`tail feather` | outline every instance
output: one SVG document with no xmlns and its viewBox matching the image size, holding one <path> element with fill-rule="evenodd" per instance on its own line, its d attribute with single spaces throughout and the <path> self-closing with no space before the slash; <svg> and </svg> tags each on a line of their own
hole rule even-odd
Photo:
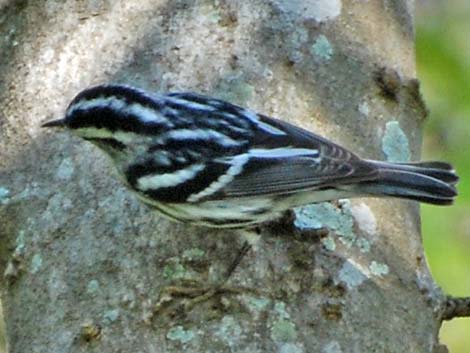
<svg viewBox="0 0 470 353">
<path fill-rule="evenodd" d="M 425 175 L 442 181 L 449 184 L 454 185 L 459 181 L 459 177 L 455 174 L 455 170 L 453 168 L 451 164 L 445 162 L 435 161 L 425 162 L 403 163 L 390 163 L 378 161 L 368 161 L 377 167 L 381 169 L 404 171 Z"/>
<path fill-rule="evenodd" d="M 455 186 L 458 181 L 458 177 L 451 165 L 443 162 L 394 163 L 381 162 L 377 161 L 367 161 L 378 169 L 378 177 L 374 180 L 361 183 L 361 187 L 367 192 L 373 194 L 379 194 L 409 199 L 432 204 L 443 205 L 448 205 L 452 203 L 457 194 L 457 190 Z"/>
</svg>

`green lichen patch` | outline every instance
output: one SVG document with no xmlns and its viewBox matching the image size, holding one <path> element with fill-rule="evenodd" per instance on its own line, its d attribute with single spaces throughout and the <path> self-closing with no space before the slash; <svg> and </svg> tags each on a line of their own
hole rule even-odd
<svg viewBox="0 0 470 353">
<path fill-rule="evenodd" d="M 194 261 L 199 260 L 203 257 L 205 253 L 202 249 L 198 248 L 192 248 L 184 251 L 182 256 L 184 260 L 190 261 Z"/>
<path fill-rule="evenodd" d="M 32 259 L 31 263 L 30 272 L 34 274 L 38 272 L 41 268 L 43 263 L 43 260 L 40 254 L 35 254 Z"/>
<path fill-rule="evenodd" d="M 274 341 L 279 342 L 294 342 L 297 338 L 297 330 L 293 322 L 286 320 L 275 320 L 271 329 L 271 337 Z"/>
<path fill-rule="evenodd" d="M 401 128 L 398 121 L 390 121 L 386 123 L 384 135 L 382 139 L 382 149 L 388 161 L 393 162 L 405 162 L 410 160 L 410 154 L 409 143 L 408 139 L 406 135 Z"/>
<path fill-rule="evenodd" d="M 337 341 L 332 341 L 325 345 L 322 351 L 324 353 L 343 353 L 343 352 L 340 345 Z"/>
<path fill-rule="evenodd" d="M 279 301 L 274 304 L 273 310 L 276 317 L 274 321 L 271 326 L 271 337 L 274 341 L 279 342 L 293 342 L 297 337 L 297 330 L 295 324 L 290 320 L 291 316 L 287 311 L 286 305 L 283 301 Z"/>
<path fill-rule="evenodd" d="M 183 344 L 185 344 L 189 342 L 194 339 L 195 335 L 194 331 L 190 330 L 185 330 L 183 326 L 175 326 L 169 330 L 166 336 L 169 340 L 173 341 L 177 341 Z"/>
<path fill-rule="evenodd" d="M 87 292 L 88 294 L 92 294 L 97 292 L 99 288 L 99 282 L 97 280 L 93 279 L 94 280 L 90 280 L 87 285 Z"/>
<path fill-rule="evenodd" d="M 301 346 L 299 344 L 293 343 L 285 343 L 281 345 L 278 351 L 280 353 L 304 353 L 305 351 L 305 349 Z"/>
<path fill-rule="evenodd" d="M 272 0 L 273 3 L 278 4 L 283 7 L 283 11 L 291 12 L 295 13 L 297 17 L 309 19 L 314 19 L 317 23 L 329 21 L 334 19 L 341 14 L 342 6 L 342 0 L 331 0 L 325 1 L 311 0 L 307 1 L 293 0 Z"/>
<path fill-rule="evenodd" d="M 290 314 L 286 311 L 286 304 L 283 302 L 276 302 L 274 306 L 274 309 L 276 313 L 279 317 L 281 319 L 288 319 L 290 318 Z"/>
<path fill-rule="evenodd" d="M 74 167 L 73 163 L 69 158 L 65 158 L 61 163 L 56 173 L 56 178 L 62 181 L 66 181 L 70 179 L 72 176 L 74 172 Z"/>
<path fill-rule="evenodd" d="M 234 346 L 238 345 L 241 340 L 242 332 L 242 328 L 238 322 L 237 322 L 233 316 L 228 315 L 223 318 L 220 324 L 220 326 L 216 333 L 216 335 L 230 347 L 234 347 Z"/>
<path fill-rule="evenodd" d="M 336 249 L 336 244 L 334 238 L 331 236 L 329 236 L 322 239 L 322 243 L 325 248 L 326 249 L 330 251 L 335 251 Z"/>
<path fill-rule="evenodd" d="M 389 269 L 388 265 L 381 263 L 375 262 L 377 261 L 372 261 L 370 265 L 369 266 L 370 272 L 375 275 L 380 277 L 384 276 L 389 273 Z"/>
<path fill-rule="evenodd" d="M 8 203 L 9 199 L 9 197 L 10 191 L 7 189 L 3 187 L 0 187 L 0 205 L 4 205 L 4 204 Z"/>
<path fill-rule="evenodd" d="M 333 47 L 327 38 L 327 37 L 322 34 L 318 36 L 318 37 L 314 43 L 311 50 L 315 57 L 316 57 L 322 61 L 329 61 L 332 57 L 334 53 Z"/>
<path fill-rule="evenodd" d="M 163 270 L 163 274 L 164 278 L 171 280 L 184 279 L 189 277 L 188 271 L 186 269 L 179 261 L 178 259 L 172 259 L 169 263 L 164 266 Z"/>
<path fill-rule="evenodd" d="M 297 336 L 297 331 L 294 323 L 288 320 L 282 319 L 280 320 L 276 320 L 273 324 L 271 328 L 271 337 L 274 341 L 281 342 L 291 342 L 296 340 Z"/>
<path fill-rule="evenodd" d="M 294 209 L 295 215 L 294 225 L 302 230 L 327 228 L 333 230 L 344 244 L 348 246 L 352 246 L 356 240 L 356 236 L 353 229 L 354 224 L 349 201 L 343 200 L 341 208 L 339 208 L 328 202 L 309 205 Z M 334 246 L 330 241 L 328 245 Z"/>
<path fill-rule="evenodd" d="M 370 242 L 366 238 L 360 237 L 356 240 L 356 244 L 359 249 L 362 253 L 368 253 L 370 250 L 371 246 Z"/>
<path fill-rule="evenodd" d="M 120 314 L 119 309 L 113 309 L 105 312 L 103 316 L 104 322 L 106 324 L 110 324 L 114 322 L 118 319 L 119 315 Z"/>
<path fill-rule="evenodd" d="M 247 302 L 247 304 L 250 310 L 254 312 L 260 312 L 266 309 L 271 302 L 271 300 L 266 298 L 260 298 L 250 297 Z"/>
<path fill-rule="evenodd" d="M 15 240 L 16 247 L 15 248 L 15 253 L 16 253 L 20 254 L 24 252 L 26 245 L 25 239 L 26 240 L 25 236 L 25 232 L 21 230 Z"/>
</svg>

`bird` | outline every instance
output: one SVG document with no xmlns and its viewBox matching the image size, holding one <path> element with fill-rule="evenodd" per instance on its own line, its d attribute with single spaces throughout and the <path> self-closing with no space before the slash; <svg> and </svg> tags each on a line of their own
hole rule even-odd
<svg viewBox="0 0 470 353">
<path fill-rule="evenodd" d="M 98 147 L 111 159 L 121 180 L 145 204 L 171 220 L 201 226 L 220 228 L 249 228 L 275 219 L 287 210 L 307 204 L 356 197 L 392 197 L 439 205 L 451 205 L 457 195 L 458 176 L 450 163 L 436 161 L 395 163 L 361 158 L 349 150 L 321 136 L 295 125 L 219 99 L 190 92 L 154 93 L 122 84 L 104 84 L 85 89 L 76 95 L 69 104 L 62 118 L 45 122 L 41 127 L 62 128 Z"/>
</svg>

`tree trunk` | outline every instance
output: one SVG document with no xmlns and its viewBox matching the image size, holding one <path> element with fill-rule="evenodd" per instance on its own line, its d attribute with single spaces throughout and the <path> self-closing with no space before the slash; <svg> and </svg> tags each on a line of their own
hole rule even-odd
<svg viewBox="0 0 470 353">
<path fill-rule="evenodd" d="M 219 97 L 291 122 L 331 138 L 367 158 L 396 160 L 420 158 L 421 128 L 426 112 L 420 97 L 415 70 L 412 0 L 351 1 L 331 0 L 270 0 L 236 1 L 221 0 L 7 1 L 0 4 L 1 51 L 0 74 L 0 169 L 0 263 L 3 274 L 3 303 L 9 352 L 279 352 L 286 353 L 433 352 L 437 348 L 443 297 L 430 276 L 423 253 L 417 203 L 384 199 L 360 199 L 315 205 L 296 210 L 295 229 L 266 227 L 229 280 L 225 289 L 200 302 L 180 293 L 171 295 L 171 286 L 190 288 L 215 283 L 240 249 L 243 240 L 237 232 L 211 230 L 170 223 L 139 203 L 118 181 L 108 160 L 94 147 L 63 132 L 53 133 L 38 128 L 46 118 L 60 117 L 71 98 L 85 87 L 102 82 L 122 82 L 153 91 L 189 90 Z"/>
</svg>

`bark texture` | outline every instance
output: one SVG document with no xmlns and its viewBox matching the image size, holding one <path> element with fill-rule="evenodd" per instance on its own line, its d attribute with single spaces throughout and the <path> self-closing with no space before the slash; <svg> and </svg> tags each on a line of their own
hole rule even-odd
<svg viewBox="0 0 470 353">
<path fill-rule="evenodd" d="M 424 110 L 415 76 L 412 0 L 270 0 L 238 1 L 218 0 L 62 1 L 0 1 L 0 169 L 0 268 L 2 272 L 3 303 L 10 352 L 240 352 L 321 353 L 374 352 L 433 352 L 437 346 L 443 296 L 429 275 L 421 244 L 418 207 L 415 203 L 395 200 L 363 199 L 306 207 L 296 212 L 295 229 L 266 228 L 227 284 L 239 290 L 226 290 L 205 301 L 189 306 L 187 296 L 171 296 L 163 289 L 175 285 L 194 287 L 215 281 L 231 262 L 242 242 L 239 234 L 171 224 L 140 204 L 117 180 L 107 159 L 96 148 L 64 133 L 50 133 L 38 127 L 47 118 L 60 117 L 71 97 L 89 85 L 106 82 L 123 82 L 154 91 L 192 90 L 226 99 L 266 114 L 276 116 L 332 138 L 367 158 L 388 159 L 418 159 Z"/>
</svg>

